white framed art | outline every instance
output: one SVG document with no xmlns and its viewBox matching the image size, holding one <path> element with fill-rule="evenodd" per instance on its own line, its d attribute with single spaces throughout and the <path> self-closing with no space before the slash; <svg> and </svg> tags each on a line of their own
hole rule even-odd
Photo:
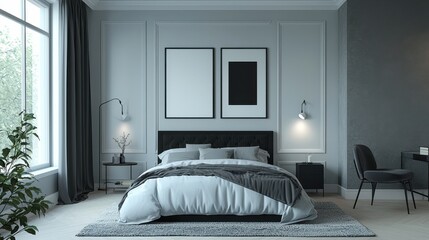
<svg viewBox="0 0 429 240">
<path fill-rule="evenodd" d="M 214 48 L 165 48 L 165 118 L 214 118 Z"/>
<path fill-rule="evenodd" d="M 267 48 L 221 48 L 221 118 L 267 118 Z"/>
</svg>

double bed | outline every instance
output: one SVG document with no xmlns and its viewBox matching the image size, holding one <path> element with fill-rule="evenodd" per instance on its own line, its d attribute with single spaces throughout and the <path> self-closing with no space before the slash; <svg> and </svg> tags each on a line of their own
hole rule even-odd
<svg viewBox="0 0 429 240">
<path fill-rule="evenodd" d="M 193 216 L 204 216 L 214 220 L 221 220 L 233 216 L 245 216 L 249 219 L 264 219 L 270 216 L 278 216 L 278 221 L 288 224 L 315 219 L 317 214 L 312 201 L 305 192 L 295 176 L 285 170 L 273 165 L 273 131 L 158 131 L 158 141 L 159 165 L 144 172 L 136 179 L 127 191 L 119 204 L 119 222 L 127 224 L 140 224 L 154 221 L 164 217 Z"/>
</svg>

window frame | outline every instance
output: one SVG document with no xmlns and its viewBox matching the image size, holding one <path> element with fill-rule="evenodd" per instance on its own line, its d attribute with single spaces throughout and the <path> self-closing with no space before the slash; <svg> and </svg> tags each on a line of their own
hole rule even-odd
<svg viewBox="0 0 429 240">
<path fill-rule="evenodd" d="M 0 8 L 0 14 L 6 18 L 19 24 L 23 28 L 21 32 L 23 51 L 22 55 L 23 57 L 21 71 L 21 82 L 23 86 L 21 90 L 23 98 L 21 100 L 21 110 L 25 110 L 27 107 L 27 70 L 27 57 L 26 53 L 27 45 L 27 28 L 48 37 L 48 62 L 47 60 L 48 68 L 48 87 L 47 91 L 48 97 L 48 105 L 46 110 L 48 122 L 47 137 L 49 138 L 45 141 L 48 145 L 47 155 L 48 161 L 32 166 L 30 161 L 30 171 L 34 171 L 51 167 L 53 163 L 52 160 L 53 153 L 52 144 L 53 131 L 52 130 L 52 82 L 52 67 L 53 49 L 52 28 L 53 11 L 52 4 L 44 0 L 28 0 L 48 8 L 48 32 L 26 21 L 26 8 L 27 0 L 19 0 L 21 3 L 22 19 Z"/>
</svg>

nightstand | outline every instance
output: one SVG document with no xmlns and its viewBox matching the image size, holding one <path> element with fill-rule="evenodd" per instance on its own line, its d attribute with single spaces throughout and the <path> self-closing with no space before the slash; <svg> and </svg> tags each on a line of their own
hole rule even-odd
<svg viewBox="0 0 429 240">
<path fill-rule="evenodd" d="M 301 163 L 296 163 L 296 176 L 301 183 L 304 189 L 315 189 L 317 193 L 318 188 L 323 190 L 323 197 L 324 195 L 324 165 L 320 163 L 311 163 L 303 162 Z"/>
<path fill-rule="evenodd" d="M 132 179 L 132 167 L 137 164 L 136 162 L 132 162 L 118 163 L 120 164 L 109 162 L 104 162 L 102 163 L 105 167 L 105 192 L 107 195 L 107 189 L 108 191 L 107 185 L 108 173 L 107 168 L 110 167 L 121 167 L 128 166 L 130 170 L 130 174 L 129 176 L 131 181 Z"/>
</svg>

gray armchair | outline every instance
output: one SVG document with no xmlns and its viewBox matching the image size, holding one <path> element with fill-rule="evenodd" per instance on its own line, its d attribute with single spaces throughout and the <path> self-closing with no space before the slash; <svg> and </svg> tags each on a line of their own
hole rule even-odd
<svg viewBox="0 0 429 240">
<path fill-rule="evenodd" d="M 354 161 L 358 177 L 361 181 L 360 185 L 355 202 L 353 208 L 354 210 L 363 184 L 365 182 L 371 183 L 372 189 L 372 193 L 371 206 L 373 203 L 377 183 L 401 183 L 404 189 L 407 209 L 409 215 L 408 197 L 407 192 L 408 189 L 411 192 L 414 208 L 416 208 L 412 187 L 413 172 L 403 169 L 378 169 L 377 164 L 373 155 L 371 151 L 368 147 L 364 145 L 359 144 L 354 146 L 353 152 L 354 154 Z"/>
</svg>

